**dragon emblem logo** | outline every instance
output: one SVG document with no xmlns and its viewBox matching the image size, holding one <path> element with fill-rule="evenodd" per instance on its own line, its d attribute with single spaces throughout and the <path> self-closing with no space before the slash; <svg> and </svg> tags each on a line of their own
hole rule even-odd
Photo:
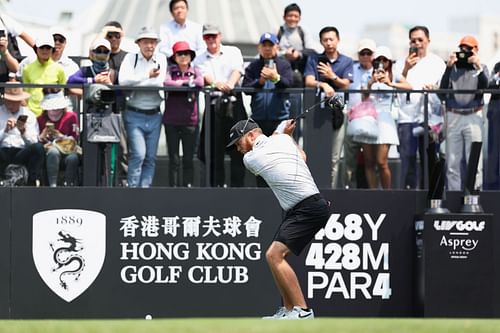
<svg viewBox="0 0 500 333">
<path fill-rule="evenodd" d="M 105 215 L 94 211 L 70 209 L 63 209 L 39 212 L 33 216 L 33 259 L 38 272 L 44 282 L 53 292 L 66 301 L 70 302 L 81 294 L 92 284 L 99 274 L 105 258 L 106 220 Z"/>
<path fill-rule="evenodd" d="M 54 262 L 58 265 L 52 270 L 55 272 L 60 271 L 59 278 L 60 284 L 64 289 L 68 289 L 68 285 L 66 281 L 66 277 L 74 276 L 74 280 L 77 281 L 84 269 L 85 264 L 85 260 L 78 252 L 82 251 L 84 247 L 79 247 L 80 241 L 65 231 L 61 231 L 58 233 L 61 238 L 57 241 L 67 244 L 56 248 L 54 243 L 50 243 L 50 247 L 54 252 L 53 256 Z M 76 267 L 69 268 L 74 265 Z M 76 263 L 76 265 L 72 264 Z"/>
</svg>

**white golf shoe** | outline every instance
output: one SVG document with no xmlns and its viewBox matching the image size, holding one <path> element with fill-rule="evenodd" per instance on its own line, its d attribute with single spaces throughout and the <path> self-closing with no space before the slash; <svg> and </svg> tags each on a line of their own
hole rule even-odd
<svg viewBox="0 0 500 333">
<path fill-rule="evenodd" d="M 284 306 L 280 306 L 282 307 L 279 307 L 274 315 L 270 316 L 266 316 L 262 317 L 262 319 L 267 320 L 274 320 L 287 319 L 286 317 L 289 311 Z"/>
<path fill-rule="evenodd" d="M 314 313 L 312 309 L 311 308 L 307 309 L 302 309 L 302 308 L 298 306 L 294 306 L 291 310 L 287 311 L 286 318 L 282 318 L 284 319 L 293 320 L 299 320 L 314 319 Z"/>
</svg>

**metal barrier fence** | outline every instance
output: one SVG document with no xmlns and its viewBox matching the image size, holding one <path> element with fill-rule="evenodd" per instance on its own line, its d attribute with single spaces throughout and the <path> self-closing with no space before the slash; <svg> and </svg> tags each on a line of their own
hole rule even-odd
<svg viewBox="0 0 500 333">
<path fill-rule="evenodd" d="M 304 147 L 308 154 L 308 163 L 319 187 L 329 188 L 331 181 L 330 171 L 331 161 L 331 141 L 324 138 L 330 138 L 332 134 L 330 113 L 325 112 L 312 112 L 299 123 L 299 134 L 296 138 L 301 140 Z M 74 104 L 76 112 L 80 113 L 81 127 L 81 143 L 83 150 L 83 176 L 82 185 L 87 186 L 97 186 L 108 185 L 112 186 L 115 184 L 102 184 L 99 173 L 104 172 L 99 164 L 99 151 L 104 145 L 88 143 L 85 133 L 87 128 L 85 115 L 89 112 L 94 112 L 95 108 L 84 97 Z M 500 91 L 495 89 L 464 90 L 438 89 L 434 90 L 340 90 L 336 93 L 343 93 L 347 104 L 350 94 L 367 93 L 388 93 L 409 94 L 422 94 L 424 110 L 424 131 L 423 140 L 424 148 L 429 147 L 429 135 L 428 131 L 429 113 L 428 107 L 430 94 L 470 94 L 499 95 Z M 209 88 L 166 87 L 109 86 L 110 90 L 121 91 L 125 96 L 128 91 L 143 91 L 160 90 L 166 93 L 177 92 L 196 93 L 200 106 L 204 106 L 205 116 L 203 125 L 200 116 L 199 126 L 207 126 L 211 121 L 212 113 L 208 112 L 210 105 L 210 94 L 216 90 Z M 232 92 L 247 94 L 260 92 L 296 94 L 300 96 L 297 113 L 319 101 L 319 95 L 316 89 L 309 88 L 267 89 L 258 89 L 237 87 Z M 66 89 L 77 88 L 83 89 L 83 97 L 88 93 L 89 85 L 70 84 L 64 85 L 19 84 L 24 88 L 62 88 Z M 199 186 L 210 187 L 209 177 L 212 171 L 210 160 L 213 154 L 207 154 L 203 169 L 204 181 L 200 182 Z M 423 189 L 429 189 L 428 160 L 425 155 L 420 157 L 423 164 Z M 205 131 L 205 149 L 209 152 L 211 135 L 209 131 Z M 251 110 L 248 103 L 248 97 L 245 97 L 246 114 L 251 115 Z M 8 84 L 0 83 L 0 90 Z M 204 98 L 199 98 L 201 93 Z M 168 103 L 168 98 L 163 102 Z"/>
</svg>

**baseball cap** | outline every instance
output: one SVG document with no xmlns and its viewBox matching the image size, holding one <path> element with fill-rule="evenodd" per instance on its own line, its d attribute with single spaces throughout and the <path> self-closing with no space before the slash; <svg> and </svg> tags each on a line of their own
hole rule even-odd
<svg viewBox="0 0 500 333">
<path fill-rule="evenodd" d="M 231 128 L 229 137 L 230 143 L 225 147 L 228 148 L 235 144 L 237 141 L 247 133 L 256 128 L 259 128 L 258 124 L 253 120 L 253 119 L 249 118 L 246 120 L 241 120 L 239 121 Z"/>
<path fill-rule="evenodd" d="M 44 46 L 46 45 L 52 47 L 50 48 L 54 48 L 55 47 L 54 43 L 54 39 L 52 34 L 45 34 L 36 39 L 35 45 L 38 47 Z"/>
<path fill-rule="evenodd" d="M 463 45 L 468 46 L 473 48 L 476 47 L 477 49 L 478 45 L 478 42 L 476 38 L 470 35 L 466 35 L 468 36 L 464 36 L 460 41 L 459 45 Z"/>
<path fill-rule="evenodd" d="M 202 26 L 204 27 L 203 28 L 202 33 L 204 35 L 210 35 L 219 34 L 220 32 L 220 28 L 219 30 L 218 26 L 211 24 L 206 24 Z"/>
<path fill-rule="evenodd" d="M 274 44 L 278 44 L 279 42 L 279 41 L 276 35 L 275 35 L 271 33 L 267 32 L 263 34 L 262 34 L 259 40 L 259 44 L 261 44 L 266 41 L 269 41 Z"/>
<path fill-rule="evenodd" d="M 94 50 L 101 46 L 102 46 L 106 47 L 109 50 L 111 50 L 111 47 L 109 41 L 103 38 L 98 38 L 94 40 L 91 45 L 91 50 Z"/>
<path fill-rule="evenodd" d="M 358 52 L 360 52 L 365 49 L 375 52 L 376 48 L 376 42 L 371 39 L 361 39 L 358 45 Z"/>
<path fill-rule="evenodd" d="M 392 60 L 392 53 L 388 47 L 384 46 L 380 46 L 378 47 L 377 47 L 373 57 L 375 58 L 373 59 L 377 59 L 377 58 L 382 56 L 389 60 Z"/>
<path fill-rule="evenodd" d="M 158 43 L 160 40 L 159 36 L 155 30 L 153 28 L 149 27 L 142 27 L 138 33 L 136 38 L 135 40 L 136 44 L 140 39 L 148 38 L 146 39 L 156 39 Z"/>
<path fill-rule="evenodd" d="M 67 33 L 63 27 L 59 26 L 55 26 L 51 28 L 50 27 L 50 32 L 52 36 L 56 35 L 60 35 L 64 37 L 65 38 L 67 38 Z"/>
</svg>

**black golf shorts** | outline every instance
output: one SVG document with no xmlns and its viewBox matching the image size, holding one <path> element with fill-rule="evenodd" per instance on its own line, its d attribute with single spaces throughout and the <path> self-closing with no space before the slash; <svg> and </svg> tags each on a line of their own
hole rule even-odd
<svg viewBox="0 0 500 333">
<path fill-rule="evenodd" d="M 274 237 L 274 240 L 285 244 L 294 254 L 298 256 L 311 240 L 318 231 L 325 226 L 330 216 L 330 203 L 326 200 L 318 193 L 303 200 L 286 212 L 283 220 Z"/>
</svg>

